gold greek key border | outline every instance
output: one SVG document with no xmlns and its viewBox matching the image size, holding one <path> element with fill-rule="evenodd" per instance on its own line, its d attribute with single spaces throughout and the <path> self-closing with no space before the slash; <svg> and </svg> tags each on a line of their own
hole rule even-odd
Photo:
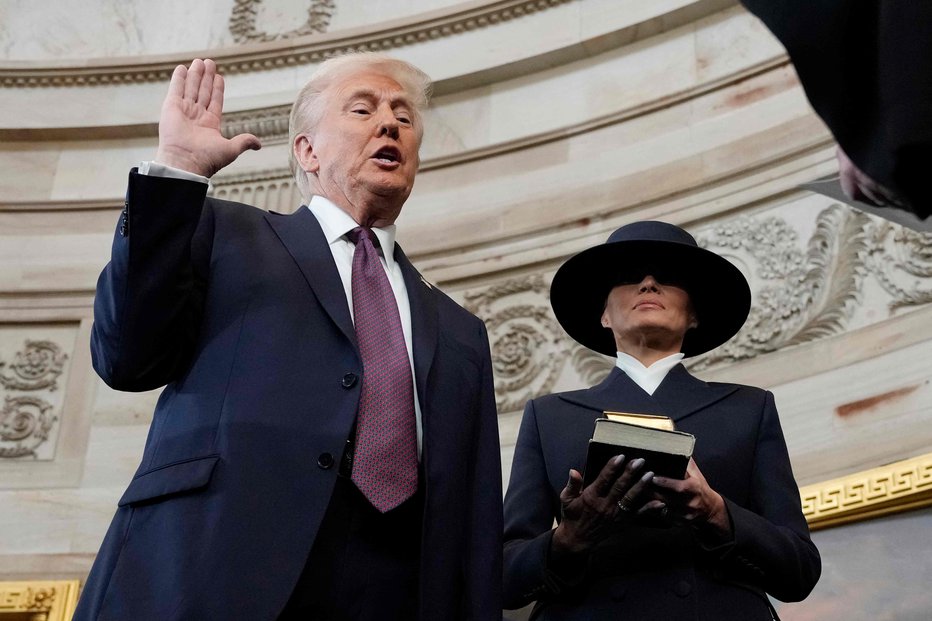
<svg viewBox="0 0 932 621">
<path fill-rule="evenodd" d="M 502 0 L 495 2 L 469 3 L 430 13 L 415 21 L 396 23 L 377 28 L 359 28 L 340 33 L 317 35 L 219 49 L 204 53 L 215 59 L 223 74 L 245 73 L 320 62 L 332 56 L 355 51 L 383 51 L 485 28 L 579 0 Z M 123 58 L 114 63 L 111 59 L 53 66 L 38 67 L 31 61 L 0 66 L 0 85 L 7 87 L 77 86 L 153 82 L 167 82 L 176 66 L 194 57 L 193 52 L 180 55 L 149 57 L 153 60 Z"/>
<path fill-rule="evenodd" d="M 8 615 L 22 618 L 24 614 L 33 614 L 32 618 L 41 618 L 47 621 L 70 621 L 76 608 L 80 584 L 78 580 L 56 581 L 44 581 L 0 582 L 0 620 Z"/>
<path fill-rule="evenodd" d="M 803 511 L 811 530 L 814 530 L 932 505 L 932 452 L 920 456 L 800 488 Z"/>
</svg>

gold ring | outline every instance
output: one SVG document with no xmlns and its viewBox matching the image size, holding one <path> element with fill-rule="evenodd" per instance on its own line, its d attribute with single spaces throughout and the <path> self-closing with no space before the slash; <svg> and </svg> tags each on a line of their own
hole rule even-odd
<svg viewBox="0 0 932 621">
<path fill-rule="evenodd" d="M 616 502 L 617 506 L 620 511 L 627 513 L 633 510 L 629 502 L 624 502 L 628 499 L 626 497 Z"/>
</svg>

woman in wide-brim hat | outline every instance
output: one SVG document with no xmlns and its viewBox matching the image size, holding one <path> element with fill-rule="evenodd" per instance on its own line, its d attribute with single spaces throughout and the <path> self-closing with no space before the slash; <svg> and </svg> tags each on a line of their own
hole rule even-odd
<svg viewBox="0 0 932 621">
<path fill-rule="evenodd" d="M 519 432 L 505 505 L 505 599 L 510 609 L 536 602 L 532 619 L 772 620 L 768 594 L 785 602 L 806 598 L 820 575 L 821 563 L 804 518 L 772 394 L 754 387 L 703 382 L 687 373 L 680 360 L 712 350 L 736 335 L 750 312 L 750 290 L 742 273 L 723 257 L 700 247 L 686 231 L 663 222 L 637 222 L 617 229 L 606 242 L 568 259 L 552 280 L 551 301 L 557 319 L 571 337 L 592 350 L 616 357 L 616 366 L 603 382 L 589 389 L 546 396 L 528 402 Z M 670 416 L 678 429 L 696 436 L 695 451 L 682 480 L 655 476 L 644 460 L 611 459 L 589 486 L 581 476 L 594 423 L 606 411 Z"/>
</svg>

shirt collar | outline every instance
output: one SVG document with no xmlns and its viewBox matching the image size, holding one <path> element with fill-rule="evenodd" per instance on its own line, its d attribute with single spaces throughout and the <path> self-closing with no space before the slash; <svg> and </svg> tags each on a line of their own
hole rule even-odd
<svg viewBox="0 0 932 621">
<path fill-rule="evenodd" d="M 308 207 L 317 218 L 320 224 L 328 244 L 332 245 L 340 241 L 346 241 L 345 235 L 359 225 L 348 213 L 326 198 L 319 195 L 313 195 Z M 371 228 L 379 241 L 380 248 L 387 265 L 391 269 L 394 263 L 394 248 L 396 232 L 396 226 L 392 224 L 381 228 Z"/>
<path fill-rule="evenodd" d="M 617 352 L 616 366 L 624 372 L 642 388 L 651 395 L 673 367 L 677 365 L 684 357 L 684 353 L 677 353 L 658 360 L 647 368 L 638 360 L 625 352 Z"/>
</svg>

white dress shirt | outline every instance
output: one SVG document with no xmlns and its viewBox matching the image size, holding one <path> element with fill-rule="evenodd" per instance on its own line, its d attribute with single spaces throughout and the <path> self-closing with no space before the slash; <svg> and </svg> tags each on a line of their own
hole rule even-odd
<svg viewBox="0 0 932 621">
<path fill-rule="evenodd" d="M 671 369 L 679 363 L 684 357 L 684 353 L 676 353 L 661 359 L 646 367 L 637 359 L 623 352 L 617 352 L 616 366 L 624 372 L 639 386 L 648 394 L 652 395 Z"/>
<path fill-rule="evenodd" d="M 308 207 L 319 223 L 325 236 L 342 282 L 351 318 L 353 317 L 352 282 L 352 263 L 355 246 L 345 235 L 359 225 L 343 210 L 323 196 L 313 196 Z M 394 260 L 395 224 L 382 228 L 372 228 L 379 242 L 378 252 L 396 300 L 412 374 L 412 383 L 414 380 L 414 368 L 410 304 L 400 265 Z M 141 162 L 138 168 L 139 174 L 189 180 L 209 184 L 209 178 L 151 161 Z M 422 416 L 415 383 L 413 393 L 419 458 L 422 452 L 423 436 Z"/>
</svg>

